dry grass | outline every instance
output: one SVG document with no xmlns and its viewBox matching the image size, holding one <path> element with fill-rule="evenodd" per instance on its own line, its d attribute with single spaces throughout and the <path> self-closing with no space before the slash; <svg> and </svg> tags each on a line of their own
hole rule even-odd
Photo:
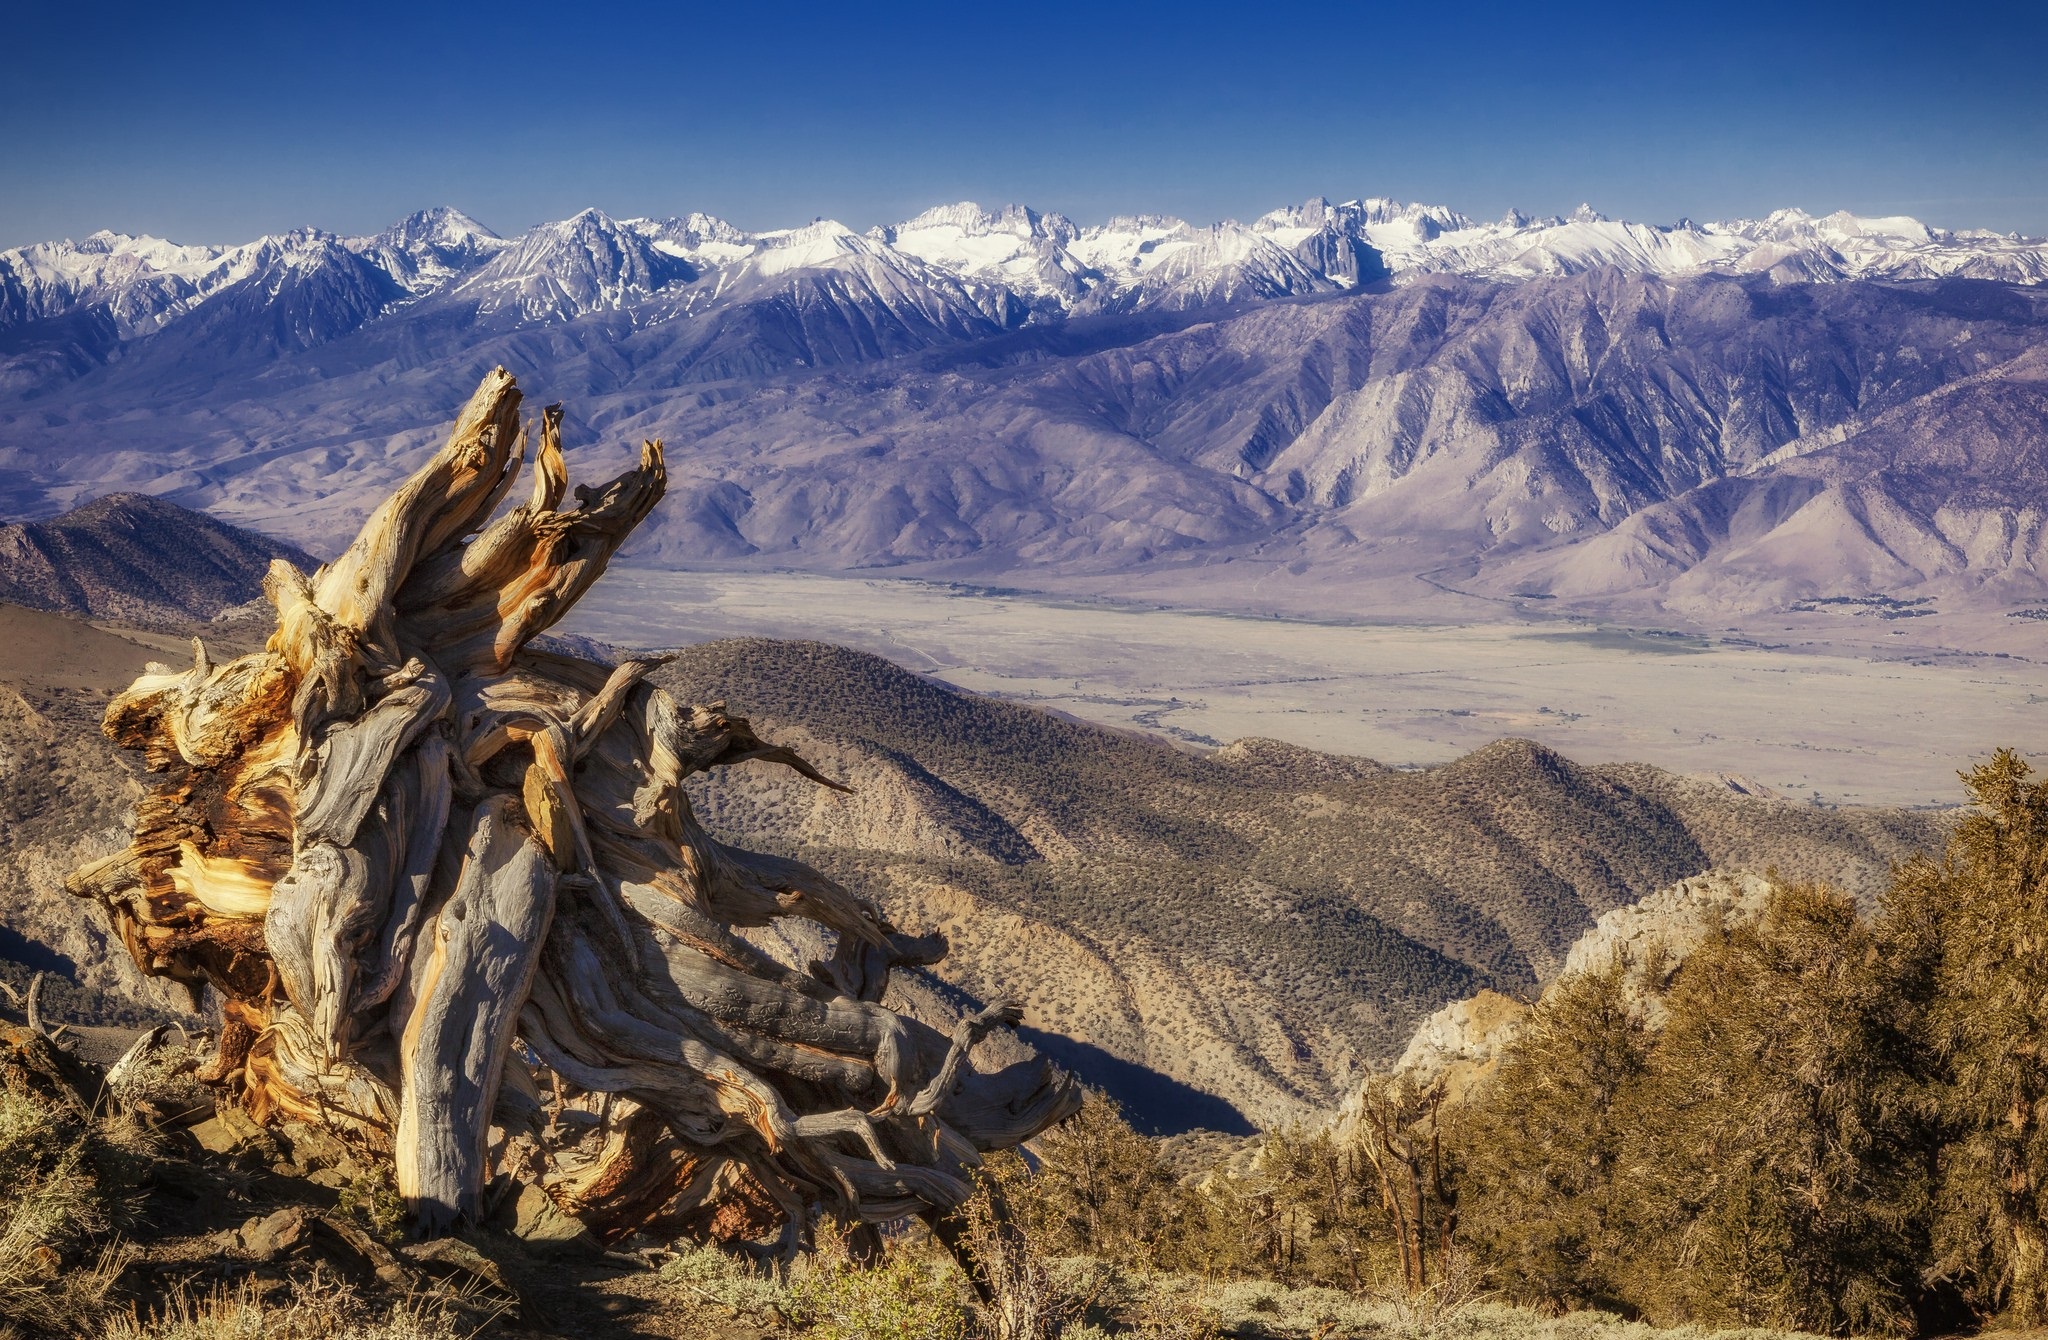
<svg viewBox="0 0 2048 1340">
<path fill-rule="evenodd" d="M 118 1188 L 108 1187 L 105 1170 L 118 1152 L 105 1143 L 99 1131 L 68 1109 L 11 1086 L 0 1088 L 0 1326 L 59 1331 L 98 1314 L 121 1268 L 120 1246 L 106 1240 L 119 1212 Z"/>
<path fill-rule="evenodd" d="M 677 1255 L 660 1269 L 660 1279 L 672 1290 L 679 1308 L 694 1309 L 707 1304 L 762 1327 L 781 1327 L 795 1307 L 787 1284 L 714 1247 L 677 1243 Z"/>
<path fill-rule="evenodd" d="M 416 1295 L 388 1308 L 371 1307 L 344 1283 L 315 1270 L 309 1277 L 280 1287 L 245 1278 L 237 1287 L 197 1292 L 181 1288 L 161 1300 L 147 1313 L 137 1311 L 111 1320 L 101 1333 L 102 1340 L 336 1340 L 469 1340 L 475 1331 L 459 1323 L 453 1309 L 442 1299 Z"/>
</svg>

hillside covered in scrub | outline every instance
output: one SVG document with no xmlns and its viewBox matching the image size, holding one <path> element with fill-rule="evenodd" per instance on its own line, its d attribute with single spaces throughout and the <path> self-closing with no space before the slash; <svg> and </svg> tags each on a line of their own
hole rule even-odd
<svg viewBox="0 0 2048 1340">
<path fill-rule="evenodd" d="M 760 770 L 729 770 L 691 795 L 710 826 L 788 851 L 881 898 L 893 918 L 942 926 L 956 946 L 941 970 L 977 996 L 1006 991 L 1027 1001 L 1027 1023 L 1068 1039 L 1085 1076 L 1089 1047 L 1217 1096 L 1262 1126 L 1335 1104 L 1367 1068 L 1398 1056 L 1418 1020 L 1442 1003 L 1484 987 L 1521 996 L 1535 992 L 1597 916 L 1689 875 L 1724 867 L 1827 880 L 1867 897 L 1883 886 L 1892 863 L 1940 841 L 1937 816 L 1904 811 L 1828 810 L 1739 795 L 1724 785 L 1637 765 L 1583 766 L 1527 740 L 1505 740 L 1440 767 L 1400 770 L 1257 739 L 1205 754 L 956 691 L 869 655 L 815 643 L 732 640 L 687 648 L 655 678 L 692 702 L 723 700 L 858 790 L 853 797 L 825 796 Z M 1141 1122 L 1165 1095 L 1118 1074 Z"/>
<path fill-rule="evenodd" d="M 0 601 L 32 608 L 127 619 L 207 619 L 223 608 L 256 599 L 267 563 L 279 557 L 307 566 L 314 562 L 295 547 L 144 494 L 117 492 L 49 520 L 0 525 Z"/>
<path fill-rule="evenodd" d="M 1905 811 L 1829 810 L 1740 795 L 1723 785 L 1636 765 L 1581 766 L 1532 742 L 1508 740 L 1437 768 L 1401 770 L 1254 739 L 1206 754 L 957 691 L 865 654 L 819 644 L 751 639 L 688 647 L 654 677 L 685 701 L 720 702 L 856 789 L 840 796 L 757 765 L 693 783 L 692 804 L 720 837 L 800 857 L 880 902 L 897 923 L 943 928 L 955 947 L 940 969 L 949 985 L 977 998 L 1020 998 L 1032 1038 L 1155 1129 L 1248 1129 L 1334 1106 L 1371 1064 L 1392 1060 L 1422 1016 L 1481 987 L 1526 996 L 1556 973 L 1570 944 L 1602 913 L 1688 875 L 1730 866 L 1828 880 L 1865 896 L 1880 888 L 1890 864 L 1939 840 L 1937 817 Z M 15 635 L 0 653 L 0 712 L 10 722 L 0 775 L 7 810 L 0 862 L 25 895 L 9 913 L 0 973 L 54 967 L 51 998 L 87 1020 L 165 1007 L 60 882 L 77 861 L 112 848 L 134 794 L 132 767 L 97 732 L 100 704 L 148 661 L 190 657 L 173 628 L 120 631 L 16 609 L 4 613 Z M 220 623 L 188 627 L 221 654 L 253 643 L 260 630 Z M 85 985 L 101 1005 L 67 994 L 68 982 Z"/>
<path fill-rule="evenodd" d="M 32 1028 L 7 1030 L 0 1052 L 0 1286 L 23 1332 L 194 1340 L 214 1334 L 573 1335 L 904 1340 L 1540 1337 L 1637 1340 L 1654 1324 L 1912 1335 L 2038 1317 L 2048 1292 L 2033 1273 L 2041 997 L 2033 947 L 2048 935 L 2048 794 L 2010 754 L 1975 773 L 1965 817 L 1792 805 L 1638 765 L 1582 766 L 1528 741 L 1505 740 L 1437 768 L 1399 769 L 1253 739 L 1203 753 L 956 691 L 877 658 L 822 644 L 745 639 L 682 648 L 652 678 L 683 701 L 716 703 L 856 790 L 794 789 L 758 766 L 691 782 L 690 802 L 711 832 L 819 865 L 904 925 L 943 931 L 954 951 L 919 987 L 971 1006 L 1014 992 L 1029 1038 L 1095 1086 L 1081 1115 L 1035 1139 L 1026 1157 L 990 1154 L 958 1229 L 976 1244 L 964 1258 L 916 1223 L 864 1238 L 826 1225 L 787 1269 L 644 1234 L 598 1240 L 539 1189 L 500 1175 L 462 1238 L 407 1243 L 385 1173 L 303 1120 L 264 1131 L 191 1084 L 211 1045 L 158 1033 L 104 1076 L 82 1059 L 114 1036 L 94 1032 L 68 1053 Z M 43 1020 L 138 1022 L 166 1009 L 58 880 L 78 859 L 121 842 L 137 792 L 136 767 L 96 729 L 107 695 L 150 660 L 188 656 L 187 630 L 226 654 L 259 638 L 247 622 L 125 627 L 6 606 L 0 649 L 5 865 L 17 889 L 0 976 L 44 974 Z M 584 1093 L 537 1116 L 566 1148 L 599 1155 L 618 1135 Z"/>
<path fill-rule="evenodd" d="M 2036 949 L 2048 932 L 2048 790 L 2015 754 L 2002 753 L 1967 779 L 1973 802 L 1939 857 L 1910 860 L 1866 906 L 1827 884 L 1716 875 L 1692 879 L 1602 916 L 1534 1005 L 1489 993 L 1438 1012 L 1397 1065 L 1367 1078 L 1335 1121 L 1287 1126 L 1247 1140 L 1150 1138 L 1100 1093 L 1020 1155 L 989 1154 L 978 1191 L 945 1233 L 910 1220 L 869 1241 L 828 1223 L 785 1268 L 684 1241 L 597 1242 L 534 1187 L 493 1199 L 488 1219 L 451 1240 L 406 1242 L 389 1184 L 316 1125 L 259 1129 L 235 1108 L 189 1110 L 191 1050 L 158 1035 L 106 1073 L 68 1056 L 32 1030 L 0 1024 L 1 1317 L 26 1333 L 145 1340 L 342 1334 L 400 1340 L 486 1335 L 749 1340 L 1601 1340 L 1951 1335 L 2040 1322 L 2048 1289 L 2030 1249 L 2048 1221 L 2034 1192 L 2048 1168 L 2041 1126 L 2048 971 Z"/>
</svg>

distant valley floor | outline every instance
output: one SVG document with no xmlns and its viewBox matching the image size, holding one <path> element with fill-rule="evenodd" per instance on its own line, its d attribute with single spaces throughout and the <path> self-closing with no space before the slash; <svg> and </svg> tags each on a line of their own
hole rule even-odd
<svg viewBox="0 0 2048 1340">
<path fill-rule="evenodd" d="M 2048 754 L 2048 622 L 1981 613 L 1892 618 L 1903 611 L 1846 604 L 1754 618 L 1712 634 L 1548 619 L 1505 605 L 1473 605 L 1474 623 L 1330 623 L 1238 616 L 874 578 L 617 569 L 595 588 L 563 630 L 629 646 L 660 647 L 740 635 L 817 638 L 869 650 L 960 687 L 1203 745 L 1256 735 L 1398 765 L 1443 762 L 1506 735 L 1530 737 L 1584 763 L 1635 760 L 1680 772 L 1734 775 L 1788 798 L 1835 804 L 1954 805 L 1957 770 L 2001 744 Z"/>
</svg>

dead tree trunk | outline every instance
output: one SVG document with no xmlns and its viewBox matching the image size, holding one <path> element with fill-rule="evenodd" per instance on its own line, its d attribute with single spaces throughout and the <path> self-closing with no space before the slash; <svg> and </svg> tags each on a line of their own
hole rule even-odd
<svg viewBox="0 0 2048 1340">
<path fill-rule="evenodd" d="M 865 901 L 805 865 L 724 846 L 697 824 L 681 786 L 692 773 L 759 759 L 835 785 L 716 706 L 684 706 L 644 681 L 658 660 L 615 667 L 526 648 L 572 606 L 665 491 L 661 444 L 646 443 L 639 466 L 566 507 L 559 406 L 542 413 L 530 497 L 497 517 L 527 454 L 513 377 L 501 369 L 486 377 L 442 450 L 378 509 L 343 556 L 310 577 L 278 561 L 265 584 L 278 624 L 265 650 L 216 667 L 198 643 L 190 670 L 155 666 L 109 706 L 104 729 L 157 771 L 128 850 L 74 874 L 72 891 L 97 899 L 143 970 L 218 991 L 226 1014 L 220 1056 L 205 1078 L 236 1090 L 254 1115 L 320 1121 L 387 1155 L 422 1229 L 437 1232 L 478 1214 L 485 1182 L 499 1172 L 537 1179 L 563 1207 L 612 1239 L 640 1229 L 795 1241 L 820 1211 L 867 1222 L 958 1206 L 980 1151 L 1018 1143 L 1079 1106 L 1074 1085 L 1016 1043 L 1007 1065 L 975 1065 L 968 1053 L 1012 1016 L 1000 1005 L 942 1032 L 881 1003 L 891 967 L 936 959 L 944 945 L 900 935 Z M 789 916 L 811 918 L 837 937 L 830 959 L 799 972 L 734 932 Z"/>
<path fill-rule="evenodd" d="M 1442 1086 L 1419 1089 L 1407 1078 L 1374 1078 L 1362 1092 L 1357 1134 L 1359 1149 L 1373 1168 L 1383 1207 L 1394 1232 L 1402 1266 L 1404 1291 L 1413 1296 L 1430 1286 L 1431 1214 L 1436 1215 L 1435 1255 L 1439 1265 L 1449 1259 L 1456 1222 L 1456 1200 L 1444 1177 L 1441 1135 Z"/>
</svg>

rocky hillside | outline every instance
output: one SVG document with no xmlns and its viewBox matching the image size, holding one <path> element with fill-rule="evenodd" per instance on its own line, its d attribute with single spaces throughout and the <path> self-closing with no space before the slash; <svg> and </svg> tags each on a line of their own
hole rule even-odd
<svg viewBox="0 0 2048 1340">
<path fill-rule="evenodd" d="M 688 648 L 656 678 L 687 700 L 720 701 L 858 790 L 852 797 L 823 790 L 770 765 L 745 765 L 696 784 L 693 798 L 714 833 L 802 857 L 880 899 L 901 924 L 944 928 L 955 946 L 934 985 L 980 998 L 1021 998 L 1032 1039 L 1123 1099 L 1146 1125 L 1240 1130 L 1334 1105 L 1368 1064 L 1390 1062 L 1429 1012 L 1483 988 L 1524 997 L 1561 968 L 1572 945 L 1600 915 L 1710 866 L 1769 866 L 1873 891 L 1892 860 L 1932 840 L 1938 824 L 1928 815 L 1799 807 L 1636 766 L 1585 768 L 1527 741 L 1506 740 L 1439 768 L 1405 771 L 1253 739 L 1205 755 L 949 689 L 878 658 L 823 644 L 751 639 Z M 0 880 L 11 886 L 0 974 L 49 967 L 101 994 L 101 1018 L 165 1005 L 60 880 L 77 862 L 117 845 L 135 791 L 130 766 L 96 734 L 103 701 L 148 661 L 190 655 L 179 639 L 151 632 L 117 635 L 56 615 L 7 609 L 0 648 Z M 260 631 L 217 625 L 203 631 L 225 651 Z"/>
<path fill-rule="evenodd" d="M 147 495 L 117 492 L 50 520 L 0 526 L 0 602 L 38 609 L 133 620 L 204 619 L 260 596 L 263 573 L 273 558 L 284 557 L 310 570 L 317 562 L 294 547 Z"/>
<path fill-rule="evenodd" d="M 899 920 L 943 926 L 956 948 L 939 972 L 972 995 L 1017 994 L 1051 1047 L 1118 1089 L 1143 1120 L 1215 1125 L 1283 1119 L 1335 1101 L 1365 1065 L 1393 1060 L 1422 1016 L 1480 988 L 1527 996 L 1560 969 L 1572 945 L 1598 917 L 1684 877 L 1722 866 L 1827 878 L 1868 895 L 1883 885 L 1891 861 L 1932 841 L 1939 822 L 1926 814 L 1799 807 L 1639 766 L 1583 767 L 1528 741 L 1505 740 L 1440 768 L 1399 771 L 1266 741 L 1243 740 L 1207 755 L 950 690 L 874 657 L 816 643 L 734 640 L 689 648 L 657 678 L 694 701 L 721 700 L 858 790 L 840 797 L 767 768 L 733 770 L 699 784 L 694 799 L 714 829 L 785 849 L 877 894 Z M 831 696 L 799 696 L 795 684 L 834 686 Z"/>
<path fill-rule="evenodd" d="M 16 257 L 43 277 L 14 329 L 0 275 L 0 342 L 51 339 L 50 350 L 0 360 L 0 515 L 38 515 L 74 498 L 139 486 L 326 553 L 404 476 L 484 366 L 512 367 L 542 400 L 574 401 L 567 442 L 602 472 L 621 439 L 679 442 L 673 497 L 636 538 L 636 563 L 902 572 L 1043 590 L 1092 591 L 1213 607 L 1343 615 L 1540 598 L 1546 609 L 1668 608 L 1699 621 L 1831 597 L 1924 596 L 1983 609 L 2048 600 L 2037 504 L 2047 450 L 2048 288 L 1996 267 L 1842 269 L 1648 264 L 1617 236 L 1555 265 L 1505 251 L 1485 263 L 1334 282 L 1268 237 L 1232 262 L 1220 235 L 1132 223 L 1128 286 L 1104 252 L 1073 273 L 1034 250 L 1082 240 L 1027 211 L 1013 237 L 987 220 L 930 218 L 878 239 L 820 226 L 747 241 L 709 219 L 638 228 L 587 212 L 507 244 L 442 216 L 431 255 L 395 237 L 356 249 L 308 236 L 268 250 L 192 253 L 177 285 L 143 291 L 92 247 Z M 52 371 L 82 321 L 127 329 L 115 357 Z M 1333 214 L 1268 227 L 1334 263 Z M 971 258 L 1000 235 L 1024 248 L 989 270 Z M 1061 274 L 1100 298 L 1031 286 Z M 1654 233 L 1685 251 L 1701 236 Z"/>
</svg>

